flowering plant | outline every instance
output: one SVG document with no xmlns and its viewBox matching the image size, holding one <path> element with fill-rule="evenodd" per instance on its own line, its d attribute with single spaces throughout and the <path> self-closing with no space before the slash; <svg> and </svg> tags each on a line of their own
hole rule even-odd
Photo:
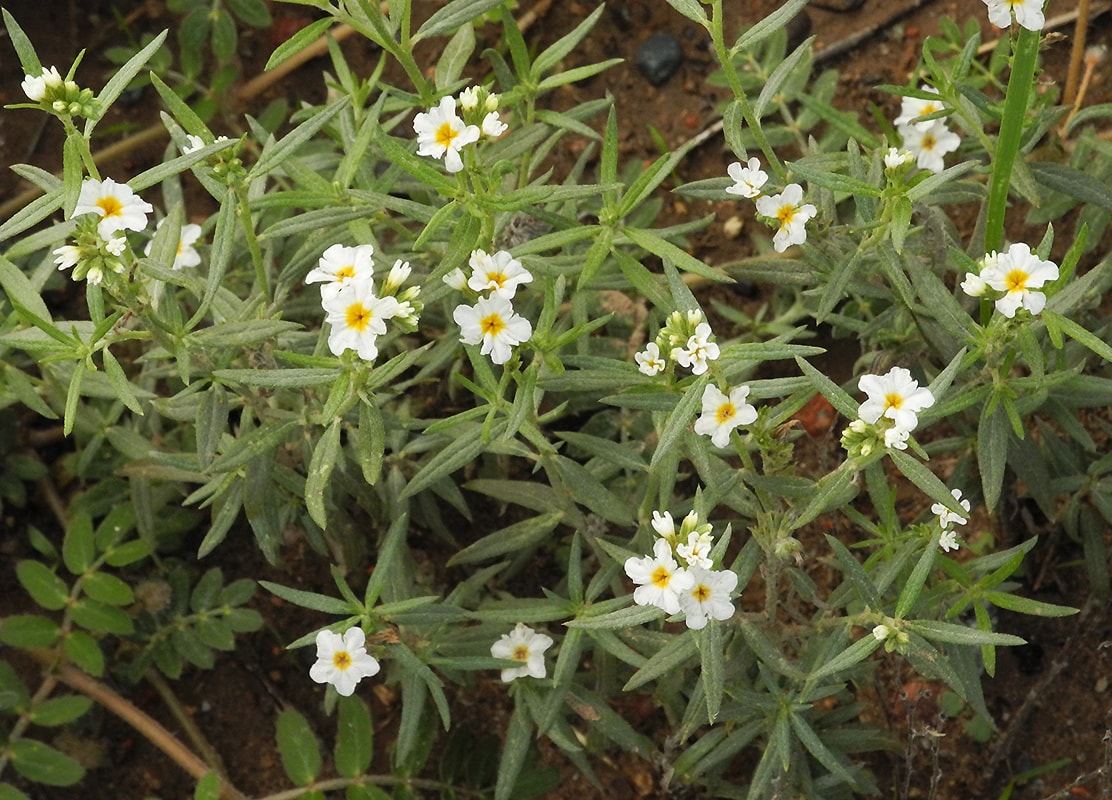
<svg viewBox="0 0 1112 800">
<path fill-rule="evenodd" d="M 508 800 L 555 750 L 590 782 L 610 749 L 659 765 L 657 779 L 728 797 L 835 796 L 881 789 L 859 753 L 891 745 L 862 719 L 859 690 L 884 662 L 919 672 L 988 717 L 982 682 L 995 674 L 997 648 L 1024 642 L 989 613 L 993 606 L 1046 618 L 1077 611 L 1027 596 L 1014 580 L 1037 539 L 1004 540 L 989 516 L 1025 491 L 1049 520 L 1061 514 L 1081 545 L 1094 595 L 1108 597 L 1107 555 L 1097 522 L 1112 518 L 1108 463 L 1074 413 L 1112 395 L 1106 320 L 1097 309 L 1112 272 L 1087 232 L 1108 224 L 1107 188 L 1073 164 L 1019 161 L 1062 117 L 1047 99 L 1032 98 L 1042 16 L 1029 4 L 1007 3 L 1019 26 L 1007 84 L 998 68 L 973 69 L 980 27 L 950 53 L 930 39 L 912 82 L 893 88 L 901 113 L 875 129 L 830 105 L 821 80 L 810 82 L 811 40 L 786 53 L 783 26 L 806 2 L 793 0 L 728 42 L 723 1 L 668 0 L 707 37 L 727 90 L 719 175 L 674 186 L 674 195 L 758 219 L 745 257 L 711 265 L 691 240 L 712 218 L 659 223 L 660 197 L 694 143 L 624 169 L 616 109 L 605 96 L 561 108 L 550 93 L 598 74 L 615 62 L 566 66 L 605 9 L 600 6 L 546 47 L 529 46 L 506 2 L 452 0 L 418 23 L 408 2 L 318 2 L 323 16 L 274 52 L 276 65 L 339 24 L 373 42 L 393 71 L 360 79 L 334 45 L 329 97 L 268 126 L 249 118 L 233 138 L 219 136 L 160 76 L 150 76 L 164 110 L 165 158 L 131 175 L 101 176 L 91 134 L 166 37 L 155 38 L 95 92 L 43 64 L 11 14 L 4 19 L 23 68 L 24 108 L 64 128 L 63 176 L 19 164 L 43 194 L 0 225 L 2 403 L 67 442 L 62 468 L 86 489 L 57 508 L 59 536 L 30 533 L 15 575 L 40 611 L 0 620 L 0 640 L 58 668 L 33 692 L 1 661 L 2 777 L 9 762 L 26 781 L 78 783 L 84 768 L 28 731 L 43 720 L 75 720 L 89 704 L 50 696 L 60 680 L 85 689 L 109 667 L 130 679 L 205 667 L 263 622 L 244 606 L 261 571 L 225 585 L 219 569 L 196 576 L 196 559 L 259 551 L 273 600 L 304 609 L 288 648 L 317 647 L 297 673 L 337 727 L 329 778 L 319 745 L 322 716 L 287 707 L 275 719 L 283 770 L 302 792 L 460 791 Z M 1005 242 L 1005 230 L 1023 230 L 1013 202 L 1049 193 L 1059 210 L 1081 204 L 1083 223 L 1064 237 L 1047 223 L 1041 240 Z M 465 708 L 477 684 L 500 729 L 492 744 L 467 727 Z M 762 307 L 751 315 L 716 298 L 735 280 L 763 286 Z M 471 771 L 432 757 L 473 739 L 490 754 Z M 199 777 L 210 770 L 150 725 L 143 730 Z M 235 775 L 200 777 L 198 796 L 236 795 Z M 372 714 L 390 713 L 391 747 L 372 755 Z M 477 53 L 476 26 L 490 15 L 504 45 Z M 959 231 L 947 214 L 978 202 L 981 223 Z M 840 375 L 819 358 L 845 342 L 854 354 Z M 817 401 L 837 423 L 811 432 L 804 410 Z M 557 180 L 554 153 L 571 136 L 583 139 Z M 653 726 L 631 710 L 629 692 L 652 708 Z M 429 40 L 441 45 L 437 64 L 417 60 Z M 276 572 L 296 558 L 307 575 Z"/>
</svg>

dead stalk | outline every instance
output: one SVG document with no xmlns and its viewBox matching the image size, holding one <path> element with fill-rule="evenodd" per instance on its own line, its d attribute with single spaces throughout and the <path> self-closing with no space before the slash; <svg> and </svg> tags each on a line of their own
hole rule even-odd
<svg viewBox="0 0 1112 800">
<path fill-rule="evenodd" d="M 1075 112 L 1080 101 L 1079 94 L 1079 77 L 1086 44 L 1087 28 L 1089 20 L 1090 0 L 1079 0 L 1075 30 L 1072 46 L 1066 85 L 1063 97 L 1063 105 L 1073 105 Z"/>
</svg>

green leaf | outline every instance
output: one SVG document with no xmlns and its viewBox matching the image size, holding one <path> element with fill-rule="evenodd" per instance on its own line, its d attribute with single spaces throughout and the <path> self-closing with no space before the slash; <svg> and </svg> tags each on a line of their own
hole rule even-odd
<svg viewBox="0 0 1112 800">
<path fill-rule="evenodd" d="M 77 666 L 94 677 L 99 677 L 103 675 L 105 670 L 105 658 L 98 642 L 91 636 L 83 631 L 77 630 L 71 630 L 63 641 L 63 650 L 69 659 Z"/>
<path fill-rule="evenodd" d="M 463 433 L 449 446 L 444 447 L 418 470 L 406 486 L 401 495 L 401 499 L 412 497 L 453 472 L 474 461 L 487 447 L 483 439 L 481 426 L 475 426 Z M 491 434 L 491 439 L 498 439 L 504 428 L 504 423 L 500 422 L 494 425 Z"/>
<path fill-rule="evenodd" d="M 293 419 L 283 422 L 275 420 L 264 423 L 258 427 L 238 437 L 230 448 L 215 459 L 210 468 L 212 473 L 229 472 L 239 469 L 257 457 L 272 454 L 290 435 L 300 424 L 298 420 Z"/>
<path fill-rule="evenodd" d="M 230 61 L 235 55 L 237 44 L 237 34 L 235 22 L 227 11 L 218 7 L 213 7 L 209 14 L 211 28 L 210 37 L 213 53 L 217 60 L 221 62 Z"/>
<path fill-rule="evenodd" d="M 270 71 L 297 53 L 309 46 L 337 22 L 330 16 L 315 21 L 301 29 L 288 39 L 280 44 L 271 54 L 263 71 Z"/>
<path fill-rule="evenodd" d="M 657 468 L 663 459 L 680 446 L 681 440 L 697 416 L 696 409 L 700 407 L 703 391 L 713 376 L 709 371 L 695 380 L 684 390 L 684 394 L 672 411 L 660 435 L 650 463 L 650 470 Z"/>
<path fill-rule="evenodd" d="M 77 575 L 84 573 L 92 564 L 96 554 L 94 535 L 94 530 L 91 517 L 86 512 L 75 512 L 71 517 L 63 542 L 62 551 L 63 562 L 70 573 Z"/>
<path fill-rule="evenodd" d="M 92 599 L 111 606 L 126 606 L 132 604 L 135 598 L 131 586 L 114 575 L 102 572 L 94 572 L 84 578 L 81 585 L 84 592 Z"/>
<path fill-rule="evenodd" d="M 311 518 L 322 530 L 326 530 L 328 526 L 326 504 L 326 491 L 329 486 L 333 470 L 342 459 L 342 452 L 340 444 L 341 419 L 337 418 L 329 425 L 314 448 L 307 473 L 304 494 L 306 508 Z"/>
<path fill-rule="evenodd" d="M 3 781 L 0 785 L 0 800 L 30 800 L 27 795 L 10 784 Z"/>
<path fill-rule="evenodd" d="M 1049 327 L 1052 322 L 1062 332 L 1106 361 L 1112 362 L 1112 346 L 1082 326 L 1067 317 L 1044 310 L 1043 317 Z"/>
<path fill-rule="evenodd" d="M 1112 191 L 1106 181 L 1089 172 L 1073 168 L 1059 163 L 1047 161 L 1028 162 L 1029 170 L 1038 182 L 1047 187 L 1071 197 L 1100 207 L 1108 211 L 1112 211 Z"/>
<path fill-rule="evenodd" d="M 519 553 L 535 546 L 547 538 L 564 517 L 564 512 L 557 511 L 530 518 L 495 531 L 461 550 L 449 559 L 448 566 L 478 562 L 510 553 Z"/>
<path fill-rule="evenodd" d="M 52 647 L 58 639 L 59 627 L 53 620 L 37 615 L 13 615 L 4 618 L 0 623 L 0 642 L 10 646 L 23 648 L 30 647 Z"/>
<path fill-rule="evenodd" d="M 193 800 L 219 800 L 220 786 L 220 781 L 219 774 L 214 770 L 205 774 L 197 783 L 194 793 Z"/>
<path fill-rule="evenodd" d="M 984 502 L 987 509 L 991 510 L 995 508 L 999 499 L 1003 485 L 1011 427 L 1004 404 L 987 402 L 983 408 L 978 429 L 977 444 L 977 462 L 981 474 Z"/>
<path fill-rule="evenodd" d="M 85 771 L 76 760 L 43 743 L 25 738 L 13 742 L 7 747 L 11 762 L 16 771 L 26 778 L 34 782 L 50 786 L 70 786 L 77 783 L 84 777 Z"/>
<path fill-rule="evenodd" d="M 194 586 L 190 596 L 190 610 L 196 614 L 213 608 L 217 601 L 223 585 L 223 576 L 221 568 L 217 567 L 206 571 Z"/>
<path fill-rule="evenodd" d="M 111 633 L 121 635 L 129 635 L 134 632 L 134 627 L 131 617 L 124 611 L 88 598 L 81 598 L 70 607 L 70 613 L 73 620 L 79 625 L 89 631 L 100 633 Z"/>
<path fill-rule="evenodd" d="M 382 413 L 375 402 L 367 400 L 360 404 L 358 425 L 354 429 L 350 440 L 354 449 L 356 460 L 360 467 L 364 480 L 371 486 L 376 485 L 381 474 L 385 448 L 385 425 Z"/>
<path fill-rule="evenodd" d="M 251 26 L 259 28 L 268 27 L 273 23 L 269 10 L 263 0 L 224 0 L 231 11 L 238 19 Z"/>
<path fill-rule="evenodd" d="M 359 696 L 339 697 L 338 706 L 337 733 L 334 762 L 337 772 L 344 777 L 355 777 L 364 773 L 370 766 L 373 754 L 373 730 L 370 713 L 365 702 Z"/>
<path fill-rule="evenodd" d="M 30 560 L 19 561 L 16 567 L 16 572 L 19 582 L 28 592 L 36 603 L 44 609 L 57 611 L 65 607 L 69 596 L 69 588 L 58 576 L 41 562 Z"/>
<path fill-rule="evenodd" d="M 168 32 L 164 29 L 144 47 L 128 60 L 109 80 L 96 98 L 102 113 L 106 112 L 146 63 L 162 45 Z M 97 120 L 89 119 L 86 123 L 84 135 L 88 138 L 92 132 Z"/>
<path fill-rule="evenodd" d="M 105 562 L 109 565 L 115 567 L 123 567 L 141 560 L 151 554 L 152 550 L 151 545 L 143 540 L 136 539 L 117 546 L 113 546 L 105 552 Z"/>
<path fill-rule="evenodd" d="M 257 161 L 250 171 L 246 180 L 250 182 L 267 174 L 280 164 L 298 148 L 307 142 L 338 114 L 344 108 L 350 105 L 350 98 L 345 95 L 340 97 L 316 112 L 278 141 L 265 145 Z"/>
<path fill-rule="evenodd" d="M 533 724 L 528 712 L 528 708 L 521 695 L 516 695 L 515 700 L 515 708 L 506 730 L 506 736 L 498 769 L 495 791 L 495 800 L 509 800 L 513 795 L 513 791 L 525 762 L 533 737 Z"/>
<path fill-rule="evenodd" d="M 1049 603 L 1004 592 L 992 591 L 985 594 L 984 599 L 998 607 L 1019 613 L 1042 617 L 1063 617 L 1079 613 L 1079 609 L 1072 607 Z"/>
<path fill-rule="evenodd" d="M 709 724 L 714 725 L 720 712 L 725 687 L 724 666 L 726 658 L 722 634 L 722 627 L 717 620 L 709 620 L 704 628 L 695 632 L 695 638 L 700 657 L 702 686 L 706 699 Z"/>
<path fill-rule="evenodd" d="M 632 520 L 631 510 L 627 503 L 610 491 L 589 471 L 579 463 L 561 455 L 554 455 L 546 462 L 552 466 L 560 481 L 569 491 L 575 502 L 586 507 L 604 519 L 618 525 L 628 525 Z"/>
<path fill-rule="evenodd" d="M 815 670 L 808 674 L 807 680 L 812 684 L 830 676 L 834 676 L 865 660 L 870 655 L 883 643 L 871 635 L 866 635 L 848 647 L 836 656 L 820 664 Z"/>
<path fill-rule="evenodd" d="M 322 762 L 317 740 L 305 717 L 290 707 L 279 715 L 277 726 L 277 743 L 284 769 L 287 775 L 296 785 L 304 786 L 315 780 L 320 773 Z"/>
<path fill-rule="evenodd" d="M 361 612 L 363 610 L 340 599 L 313 592 L 286 587 L 269 581 L 262 580 L 258 583 L 266 590 L 287 601 L 299 606 L 326 613 L 340 615 L 347 617 Z"/>
<path fill-rule="evenodd" d="M 460 27 L 439 55 L 435 69 L 434 82 L 437 90 L 442 92 L 448 90 L 454 82 L 458 80 L 462 70 L 475 48 L 475 40 L 474 29 L 469 24 Z"/>
<path fill-rule="evenodd" d="M 907 622 L 907 629 L 915 632 L 927 639 L 964 645 L 991 645 L 1016 646 L 1026 644 L 1025 640 L 1014 635 L 980 630 L 964 625 L 927 620 L 912 620 Z"/>
<path fill-rule="evenodd" d="M 679 680 L 680 670 L 697 654 L 697 645 L 692 631 L 688 629 L 673 637 L 638 670 L 623 687 L 623 691 L 631 691 L 653 680 L 672 673 L 673 680 Z"/>
<path fill-rule="evenodd" d="M 439 9 L 422 24 L 418 30 L 411 38 L 411 43 L 415 44 L 421 40 L 450 33 L 462 25 L 467 24 L 502 4 L 505 0 L 453 0 Z"/>
<path fill-rule="evenodd" d="M 778 9 L 744 31 L 738 38 L 731 49 L 731 56 L 750 50 L 777 31 L 783 29 L 800 11 L 807 4 L 808 0 L 790 0 Z"/>
<path fill-rule="evenodd" d="M 65 696 L 52 697 L 33 707 L 30 713 L 30 719 L 34 724 L 51 727 L 67 724 L 82 716 L 92 705 L 92 700 L 82 695 L 69 695 Z"/>
<path fill-rule="evenodd" d="M 20 268 L 3 256 L 0 256 L 0 284 L 11 303 L 18 308 L 23 308 L 49 325 L 52 318 L 45 303 L 30 281 Z"/>
<path fill-rule="evenodd" d="M 1 9 L 6 29 L 20 61 L 24 75 L 39 76 L 42 72 L 42 65 L 30 40 L 11 14 L 5 9 Z"/>
<path fill-rule="evenodd" d="M 612 611 L 581 616 L 566 623 L 568 628 L 597 629 L 609 629 L 634 628 L 652 620 L 660 618 L 663 614 L 661 610 L 653 606 L 628 606 Z M 593 611 L 600 611 L 608 606 L 604 603 L 597 603 L 589 607 Z M 632 601 L 632 595 L 615 599 L 628 603 Z"/>
<path fill-rule="evenodd" d="M 938 554 L 938 539 L 941 534 L 936 532 L 927 545 L 903 587 L 900 591 L 900 596 L 896 603 L 896 617 L 903 619 L 914 606 L 919 597 L 934 565 L 935 558 Z"/>
</svg>

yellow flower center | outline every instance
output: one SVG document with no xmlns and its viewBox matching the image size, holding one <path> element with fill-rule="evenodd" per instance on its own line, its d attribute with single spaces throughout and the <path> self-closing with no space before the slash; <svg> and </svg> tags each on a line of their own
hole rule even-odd
<svg viewBox="0 0 1112 800">
<path fill-rule="evenodd" d="M 103 212 L 104 218 L 120 216 L 123 206 L 116 197 L 110 195 L 96 200 L 96 204 Z"/>
<path fill-rule="evenodd" d="M 487 273 L 488 281 L 490 282 L 494 282 L 498 288 L 502 288 L 507 280 L 507 275 L 501 272 Z"/>
<path fill-rule="evenodd" d="M 937 140 L 931 133 L 923 137 L 920 143 L 920 148 L 925 151 L 931 151 L 937 146 Z"/>
<path fill-rule="evenodd" d="M 1005 277 L 1004 281 L 1006 289 L 1009 293 L 1014 292 L 1022 292 L 1026 290 L 1026 285 L 1030 275 L 1022 270 L 1016 269 L 1008 273 Z"/>
<path fill-rule="evenodd" d="M 776 216 L 782 227 L 789 226 L 797 210 L 795 206 L 791 205 L 783 205 L 778 210 Z"/>
<path fill-rule="evenodd" d="M 903 406 L 904 398 L 899 393 L 888 393 L 885 397 L 885 409 L 893 408 L 898 410 Z"/>
<path fill-rule="evenodd" d="M 919 116 L 925 116 L 936 112 L 941 110 L 939 106 L 932 102 L 928 102 L 922 109 L 919 114 Z"/>
<path fill-rule="evenodd" d="M 711 589 L 707 586 L 703 584 L 698 584 L 692 591 L 692 596 L 700 603 L 706 602 L 711 596 Z"/>
<path fill-rule="evenodd" d="M 716 421 L 720 425 L 724 424 L 733 419 L 737 412 L 735 405 L 731 402 L 725 402 L 718 407 L 715 414 Z"/>
<path fill-rule="evenodd" d="M 352 659 L 350 655 L 347 651 L 337 651 L 333 656 L 333 664 L 337 670 L 344 671 L 352 666 Z"/>
<path fill-rule="evenodd" d="M 347 265 L 338 270 L 335 274 L 338 282 L 342 282 L 347 279 L 355 277 L 355 268 L 353 264 L 351 265 Z"/>
<path fill-rule="evenodd" d="M 667 587 L 669 585 L 671 577 L 671 572 L 662 566 L 658 566 L 652 574 L 651 579 L 652 584 L 662 589 Z"/>
<path fill-rule="evenodd" d="M 493 313 L 480 320 L 480 327 L 481 331 L 484 336 L 497 336 L 506 329 L 507 325 L 498 313 Z"/>
<path fill-rule="evenodd" d="M 359 302 L 355 302 L 346 309 L 346 320 L 347 326 L 360 332 L 365 331 L 370 324 L 373 317 L 372 311 Z"/>
<path fill-rule="evenodd" d="M 521 662 L 527 662 L 529 659 L 529 648 L 525 645 L 517 645 L 512 652 L 511 657 L 513 660 Z"/>
<path fill-rule="evenodd" d="M 454 140 L 458 135 L 458 131 L 453 128 L 450 122 L 444 122 L 436 131 L 435 136 L 435 140 L 438 145 L 447 148 L 451 147 Z"/>
</svg>

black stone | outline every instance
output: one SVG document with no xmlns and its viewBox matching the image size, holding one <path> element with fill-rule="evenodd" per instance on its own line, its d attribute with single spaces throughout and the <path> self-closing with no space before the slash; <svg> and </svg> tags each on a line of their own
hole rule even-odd
<svg viewBox="0 0 1112 800">
<path fill-rule="evenodd" d="M 682 49 L 678 40 L 671 33 L 660 31 L 647 38 L 637 49 L 635 60 L 636 66 L 643 76 L 654 86 L 659 86 L 666 82 L 676 71 L 683 60 Z"/>
</svg>

